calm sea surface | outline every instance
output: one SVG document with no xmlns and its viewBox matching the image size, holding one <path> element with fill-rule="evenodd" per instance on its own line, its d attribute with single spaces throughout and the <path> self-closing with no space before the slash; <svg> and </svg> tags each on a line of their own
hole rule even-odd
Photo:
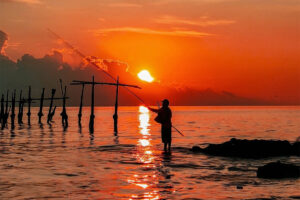
<svg viewBox="0 0 300 200">
<path fill-rule="evenodd" d="M 27 118 L 25 114 L 23 120 L 25 124 L 21 126 L 17 125 L 13 131 L 7 129 L 0 131 L 0 199 L 148 199 L 256 199 L 260 198 L 291 199 L 300 198 L 300 179 L 270 180 L 256 178 L 256 171 L 257 167 L 269 162 L 279 160 L 300 165 L 300 157 L 282 157 L 258 160 L 237 159 L 207 156 L 201 154 L 193 155 L 187 150 L 194 145 L 204 146 L 208 143 L 220 143 L 228 140 L 233 137 L 244 139 L 278 139 L 293 142 L 300 136 L 300 107 L 172 107 L 173 113 L 173 124 L 184 133 L 184 138 L 173 130 L 173 149 L 171 155 L 163 155 L 160 137 L 160 127 L 153 119 L 155 115 L 137 107 L 120 107 L 119 118 L 119 134 L 115 136 L 113 130 L 113 107 L 96 107 L 95 129 L 94 134 L 90 134 L 88 129 L 89 107 L 83 109 L 82 129 L 78 128 L 77 119 L 78 108 L 67 108 L 69 119 L 69 127 L 65 131 L 62 127 L 59 114 L 61 109 L 57 109 L 52 126 L 47 125 L 45 116 L 41 127 L 37 122 L 37 108 L 33 108 L 32 123 L 30 127 L 26 124 Z M 243 189 L 236 188 L 241 185 Z"/>
</svg>

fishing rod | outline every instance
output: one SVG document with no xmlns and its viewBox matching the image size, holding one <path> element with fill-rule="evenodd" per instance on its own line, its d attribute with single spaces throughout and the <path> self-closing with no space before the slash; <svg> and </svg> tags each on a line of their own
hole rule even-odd
<svg viewBox="0 0 300 200">
<path fill-rule="evenodd" d="M 97 64 L 90 59 L 77 49 L 70 44 L 57 34 L 48 28 L 47 30 L 52 34 L 58 39 L 62 41 L 66 46 L 72 50 L 86 61 L 96 68 L 101 70 L 108 76 L 115 81 L 118 81 L 113 76 L 103 69 Z M 125 87 L 126 90 L 134 96 L 141 102 L 144 104 L 146 104 L 142 99 L 131 90 L 129 88 Z"/>
<path fill-rule="evenodd" d="M 105 74 L 115 81 L 117 81 L 118 80 L 109 73 L 97 64 L 90 59 L 77 49 L 70 44 L 57 34 L 48 28 L 48 32 L 50 33 L 58 39 L 62 41 L 64 45 L 71 49 L 72 50 L 82 58 L 96 68 L 101 70 Z M 146 105 L 145 101 L 136 94 L 131 90 L 127 87 L 125 87 L 125 91 L 126 90 L 139 100 L 139 101 L 145 105 Z M 176 127 L 172 125 L 172 126 L 180 135 L 184 136 Z"/>
</svg>

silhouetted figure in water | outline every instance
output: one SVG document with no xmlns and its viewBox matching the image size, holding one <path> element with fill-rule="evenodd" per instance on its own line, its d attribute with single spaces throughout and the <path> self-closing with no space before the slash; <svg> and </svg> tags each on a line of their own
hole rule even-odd
<svg viewBox="0 0 300 200">
<path fill-rule="evenodd" d="M 163 104 L 162 108 L 158 109 L 155 109 L 148 107 L 151 111 L 158 113 L 157 118 L 156 116 L 155 121 L 161 124 L 161 135 L 162 141 L 164 144 L 164 151 L 167 151 L 167 149 L 170 153 L 171 148 L 172 132 L 171 134 L 172 126 L 171 120 L 172 116 L 172 113 L 170 108 L 169 107 L 169 101 L 166 99 L 162 101 Z"/>
</svg>

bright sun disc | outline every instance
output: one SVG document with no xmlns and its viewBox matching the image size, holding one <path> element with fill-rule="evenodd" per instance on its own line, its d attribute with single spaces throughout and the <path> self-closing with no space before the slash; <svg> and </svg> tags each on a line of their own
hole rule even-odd
<svg viewBox="0 0 300 200">
<path fill-rule="evenodd" d="M 151 75 L 148 70 L 143 70 L 138 73 L 138 77 L 142 80 L 148 82 L 152 82 L 154 79 Z"/>
</svg>

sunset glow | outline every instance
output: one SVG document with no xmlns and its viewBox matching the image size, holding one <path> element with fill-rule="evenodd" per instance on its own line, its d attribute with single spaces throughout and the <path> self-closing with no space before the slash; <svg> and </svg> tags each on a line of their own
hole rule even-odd
<svg viewBox="0 0 300 200">
<path fill-rule="evenodd" d="M 17 1 L 3 1 L 0 7 L 0 12 L 6 20 L 0 20 L 0 52 L 12 60 L 20 63 L 12 63 L 11 68 L 17 68 L 13 65 L 24 66 L 33 66 L 32 69 L 45 69 L 35 76 L 44 78 L 58 76 L 50 74 L 52 68 L 69 65 L 74 69 L 81 68 L 82 60 L 78 54 L 65 46 L 54 37 L 46 34 L 45 25 L 86 55 L 97 61 L 101 67 L 110 68 L 109 64 L 113 59 L 117 63 L 110 69 L 118 74 L 124 83 L 132 79 L 126 75 L 131 74 L 146 83 L 160 83 L 161 87 L 149 90 L 144 87 L 142 92 L 149 93 L 149 97 L 155 96 L 152 91 L 165 93 L 163 86 L 168 86 L 167 91 L 171 88 L 205 90 L 209 88 L 214 91 L 226 91 L 235 95 L 261 101 L 270 104 L 296 105 L 300 104 L 300 95 L 299 88 L 300 80 L 299 53 L 300 49 L 299 30 L 299 3 L 294 0 L 280 0 L 280 4 L 267 0 L 263 0 L 257 5 L 256 1 L 247 0 L 243 1 L 208 0 L 198 1 L 134 1 L 126 0 L 102 1 L 88 0 L 86 4 L 82 4 L 80 0 L 75 0 L 70 3 L 63 1 L 21 0 Z M 177 104 L 209 104 L 202 101 L 206 95 L 200 94 L 199 98 L 192 101 L 181 99 L 188 96 L 194 92 L 186 89 L 186 95 L 174 95 L 171 90 L 171 97 L 176 98 Z M 18 85 L 29 85 L 19 78 L 14 78 Z M 11 72 L 12 75 L 22 77 L 24 73 L 21 69 L 21 73 Z M 118 70 L 123 64 L 126 74 L 121 74 Z M 68 70 L 68 77 L 60 77 L 66 79 L 72 77 L 73 70 Z M 257 104 L 248 100 L 245 104 L 250 105 Z M 87 76 L 87 72 L 81 71 L 82 75 Z M 240 104 L 235 101 L 226 104 Z M 46 59 L 42 63 L 37 59 Z M 109 62 L 102 62 L 106 57 Z M 53 65 L 47 61 L 55 61 Z M 31 59 L 25 59 L 27 54 Z M 35 74 L 40 71 L 29 72 Z M 9 81 L 7 85 L 14 85 Z M 37 19 L 32 24 L 32 19 Z"/>
<path fill-rule="evenodd" d="M 0 0 L 0 136 L 1 164 L 0 199 L 28 199 L 47 198 L 72 199 L 126 199 L 130 200 L 193 199 L 290 199 L 299 197 L 298 169 L 300 161 L 298 149 L 300 138 L 300 0 L 78 0 Z"/>
<path fill-rule="evenodd" d="M 154 79 L 151 75 L 148 70 L 143 70 L 138 73 L 138 77 L 142 80 L 151 83 L 149 82 L 153 82 Z"/>
</svg>

